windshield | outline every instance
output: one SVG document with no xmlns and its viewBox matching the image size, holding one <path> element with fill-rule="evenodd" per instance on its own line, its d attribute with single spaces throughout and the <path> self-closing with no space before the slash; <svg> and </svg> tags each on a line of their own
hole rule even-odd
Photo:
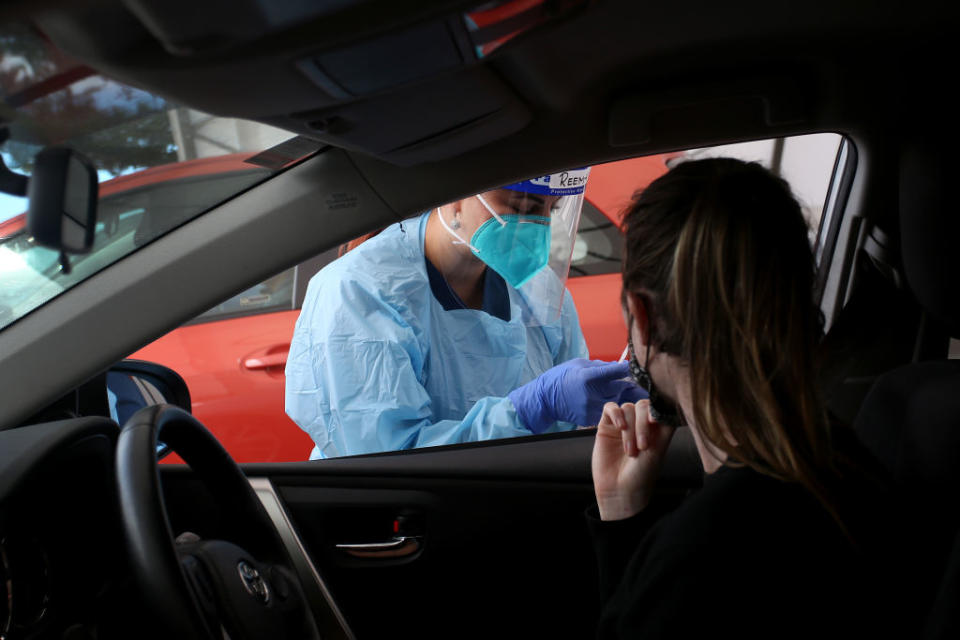
<svg viewBox="0 0 960 640">
<path fill-rule="evenodd" d="M 89 254 L 70 257 L 70 270 L 62 269 L 59 253 L 36 245 L 26 230 L 26 198 L 0 193 L 0 328 L 14 322 L 62 292 L 165 233 L 271 176 L 285 165 L 274 158 L 298 159 L 281 154 L 257 155 L 292 138 L 289 132 L 252 122 L 214 116 L 178 106 L 165 99 L 102 76 L 64 56 L 28 27 L 4 26 L 0 32 L 0 137 L 6 136 L 0 155 L 9 169 L 29 176 L 37 151 L 52 145 L 66 145 L 84 154 L 97 167 L 100 189 L 94 247 Z"/>
</svg>

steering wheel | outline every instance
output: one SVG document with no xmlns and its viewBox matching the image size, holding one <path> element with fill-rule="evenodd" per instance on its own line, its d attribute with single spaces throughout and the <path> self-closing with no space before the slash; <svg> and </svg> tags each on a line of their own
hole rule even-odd
<svg viewBox="0 0 960 640">
<path fill-rule="evenodd" d="M 125 424 L 119 436 L 116 454 L 116 472 L 123 528 L 127 539 L 133 575 L 171 637 L 201 640 L 219 639 L 250 640 L 293 638 L 320 639 L 290 559 L 273 524 L 242 471 L 214 437 L 201 423 L 180 408 L 169 405 L 155 405 L 138 410 Z M 222 512 L 225 528 L 232 540 L 174 540 L 162 495 L 156 455 L 158 439 L 168 445 L 184 459 L 214 497 Z"/>
</svg>

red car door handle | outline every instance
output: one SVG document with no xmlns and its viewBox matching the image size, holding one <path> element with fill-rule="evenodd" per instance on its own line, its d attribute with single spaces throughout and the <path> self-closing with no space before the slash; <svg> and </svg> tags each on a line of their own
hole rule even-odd
<svg viewBox="0 0 960 640">
<path fill-rule="evenodd" d="M 285 366 L 288 354 L 287 350 L 282 352 L 260 355 L 246 358 L 243 362 L 243 366 L 248 369 L 255 370 L 259 370 Z"/>
</svg>

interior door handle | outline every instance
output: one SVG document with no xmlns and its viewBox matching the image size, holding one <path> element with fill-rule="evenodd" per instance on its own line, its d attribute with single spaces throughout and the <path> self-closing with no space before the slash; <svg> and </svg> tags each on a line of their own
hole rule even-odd
<svg viewBox="0 0 960 640">
<path fill-rule="evenodd" d="M 243 366 L 248 369 L 255 370 L 259 370 L 285 366 L 289 352 L 285 351 L 275 353 L 260 355 L 246 358 L 243 362 Z"/>
<path fill-rule="evenodd" d="M 372 543 L 336 544 L 336 548 L 351 556 L 365 558 L 393 558 L 410 556 L 420 550 L 422 543 L 422 536 L 397 536 L 385 542 Z"/>
</svg>

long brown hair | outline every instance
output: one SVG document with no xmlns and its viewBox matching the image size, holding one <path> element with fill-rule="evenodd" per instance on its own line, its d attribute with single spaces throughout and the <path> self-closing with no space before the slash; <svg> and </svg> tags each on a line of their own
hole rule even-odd
<svg viewBox="0 0 960 640">
<path fill-rule="evenodd" d="M 624 217 L 626 249 L 623 267 L 624 289 L 640 296 L 652 309 L 651 341 L 656 348 L 679 357 L 690 371 L 693 419 L 705 439 L 728 455 L 728 460 L 782 480 L 796 482 L 808 488 L 839 521 L 827 484 L 835 469 L 827 416 L 817 385 L 815 355 L 822 330 L 821 315 L 813 300 L 814 266 L 806 222 L 787 184 L 757 164 L 719 158 L 684 162 L 636 194 Z"/>
</svg>

